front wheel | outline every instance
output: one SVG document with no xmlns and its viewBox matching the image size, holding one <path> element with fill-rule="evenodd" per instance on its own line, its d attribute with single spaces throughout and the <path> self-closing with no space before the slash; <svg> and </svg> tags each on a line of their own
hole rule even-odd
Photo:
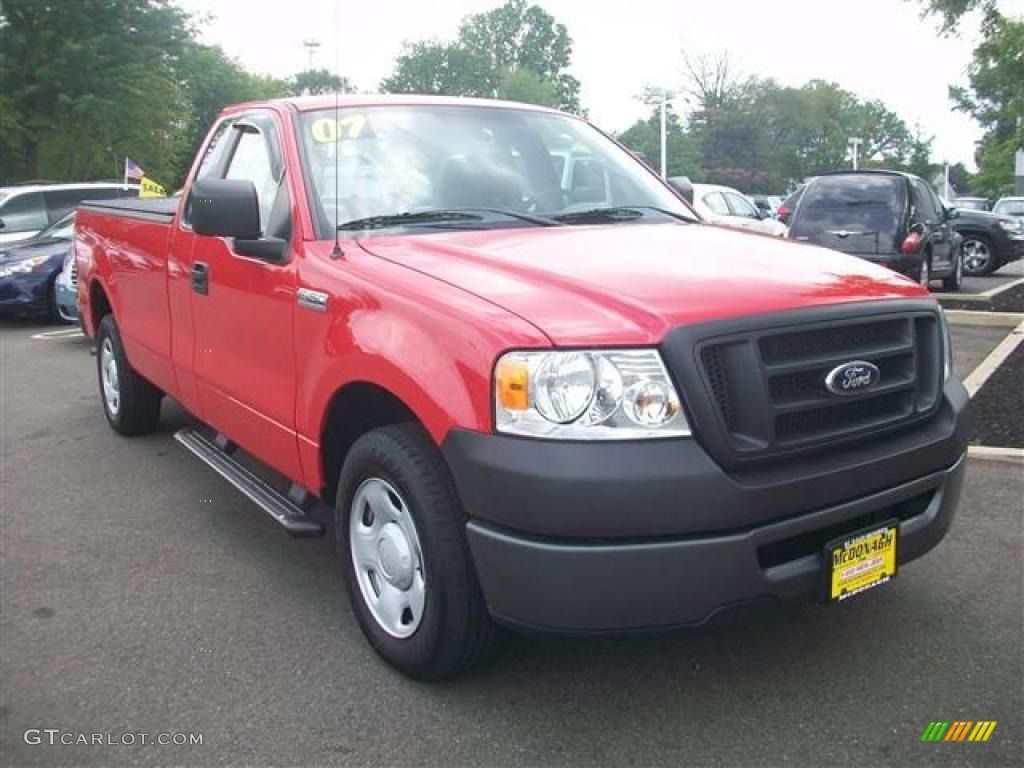
<svg viewBox="0 0 1024 768">
<path fill-rule="evenodd" d="M 965 273 L 970 276 L 982 276 L 987 275 L 994 271 L 997 266 L 992 245 L 988 239 L 980 235 L 966 235 L 963 241 L 962 250 Z"/>
<path fill-rule="evenodd" d="M 365 434 L 351 448 L 341 473 L 336 506 L 337 546 L 351 605 L 363 632 L 378 654 L 413 679 L 434 680 L 450 676 L 480 661 L 494 646 L 495 631 L 477 581 L 464 533 L 463 513 L 446 465 L 428 434 L 417 424 L 388 426 Z"/>
<path fill-rule="evenodd" d="M 101 399 L 107 420 L 116 431 L 125 435 L 136 435 L 151 432 L 158 426 L 162 393 L 132 368 L 127 359 L 117 325 L 112 314 L 107 314 L 99 324 L 96 340 L 98 372 Z"/>
</svg>

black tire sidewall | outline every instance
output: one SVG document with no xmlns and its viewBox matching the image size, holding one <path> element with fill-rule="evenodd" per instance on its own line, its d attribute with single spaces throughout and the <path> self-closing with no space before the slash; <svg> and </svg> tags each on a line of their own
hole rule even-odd
<svg viewBox="0 0 1024 768">
<path fill-rule="evenodd" d="M 365 434 L 352 448 L 341 474 L 336 505 L 336 543 L 351 606 L 361 627 L 371 644 L 380 655 L 410 676 L 421 679 L 435 679 L 453 671 L 453 661 L 444 659 L 444 634 L 451 629 L 449 622 L 461 612 L 452 603 L 468 592 L 458 554 L 452 551 L 452 533 L 459 533 L 457 544 L 461 546 L 461 532 L 444 529 L 451 526 L 461 511 L 446 478 L 428 477 L 429 472 L 437 472 L 437 464 L 427 461 L 406 461 L 385 430 Z M 378 624 L 366 604 L 357 581 L 350 550 L 350 510 L 355 494 L 362 482 L 374 477 L 385 480 L 399 492 L 407 504 L 416 527 L 422 554 L 427 585 L 424 614 L 419 627 L 407 638 L 394 638 Z"/>
<path fill-rule="evenodd" d="M 124 430 L 123 419 L 125 410 L 123 397 L 117 414 L 112 414 L 109 409 L 103 387 L 102 358 L 102 349 L 105 339 L 109 338 L 117 368 L 119 380 L 123 381 L 127 363 L 117 326 L 112 314 L 108 314 L 101 319 L 97 335 L 96 346 L 97 374 L 102 407 L 109 424 L 116 430 L 120 431 Z"/>
</svg>

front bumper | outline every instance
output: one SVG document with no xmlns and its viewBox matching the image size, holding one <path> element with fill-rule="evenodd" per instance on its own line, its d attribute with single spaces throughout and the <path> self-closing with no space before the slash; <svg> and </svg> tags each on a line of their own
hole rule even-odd
<svg viewBox="0 0 1024 768">
<path fill-rule="evenodd" d="M 0 313 L 9 315 L 42 313 L 48 311 L 54 276 L 50 271 L 34 271 L 0 279 Z"/>
<path fill-rule="evenodd" d="M 63 319 L 72 322 L 77 321 L 78 317 L 77 296 L 76 288 L 66 281 L 62 273 L 57 279 L 55 285 L 55 291 L 57 307 L 59 313 Z"/>
<path fill-rule="evenodd" d="M 966 393 L 958 381 L 948 382 L 940 412 L 923 424 L 857 445 L 764 468 L 728 474 L 712 461 L 694 439 L 602 444 L 539 441 L 454 431 L 441 446 L 469 517 L 466 533 L 484 594 L 494 618 L 513 625 L 553 631 L 594 632 L 664 628 L 705 623 L 725 610 L 816 595 L 823 584 L 822 554 L 826 541 L 894 517 L 900 520 L 899 559 L 902 564 L 922 555 L 940 542 L 951 524 L 965 471 Z"/>
</svg>

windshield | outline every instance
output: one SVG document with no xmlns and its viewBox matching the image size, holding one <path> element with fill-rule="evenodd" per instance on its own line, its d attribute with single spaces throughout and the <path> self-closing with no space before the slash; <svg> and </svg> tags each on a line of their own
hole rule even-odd
<svg viewBox="0 0 1024 768">
<path fill-rule="evenodd" d="M 901 226 L 902 215 L 906 208 L 906 184 L 900 176 L 860 175 L 823 177 L 816 180 L 807 187 L 791 223 L 790 233 L 793 239 L 805 240 L 850 253 L 875 254 L 891 252 L 894 248 Z"/>
<path fill-rule="evenodd" d="M 994 207 L 994 212 L 1014 216 L 1024 216 L 1024 198 L 1014 200 L 1002 200 Z"/>
<path fill-rule="evenodd" d="M 615 211 L 598 219 L 599 223 L 625 223 L 640 219 L 664 221 L 676 216 L 697 220 L 683 203 L 632 156 L 583 121 L 559 114 L 499 107 L 395 105 L 315 111 L 302 114 L 300 127 L 315 205 L 320 206 L 321 237 L 332 238 L 337 203 L 337 223 L 348 229 L 360 229 L 363 222 L 405 230 L 428 228 L 481 228 L 538 226 L 542 219 L 567 224 L 595 222 L 579 215 L 599 209 L 636 209 L 634 216 Z M 415 216 L 424 212 L 473 211 L 474 216 Z"/>
<path fill-rule="evenodd" d="M 74 211 L 63 217 L 46 229 L 39 233 L 37 239 L 53 239 L 68 240 L 72 239 L 73 235 L 75 216 Z"/>
</svg>

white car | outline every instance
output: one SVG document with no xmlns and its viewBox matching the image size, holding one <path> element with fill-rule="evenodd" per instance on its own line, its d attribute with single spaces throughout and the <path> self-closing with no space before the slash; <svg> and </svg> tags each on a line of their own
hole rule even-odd
<svg viewBox="0 0 1024 768">
<path fill-rule="evenodd" d="M 136 184 L 125 185 L 115 182 L 60 183 L 55 182 L 24 184 L 0 188 L 0 244 L 10 243 L 28 239 L 74 210 L 81 201 L 92 199 L 107 199 L 125 197 L 138 197 L 140 187 Z"/>
<path fill-rule="evenodd" d="M 993 208 L 993 213 L 1016 218 L 1024 222 L 1024 196 L 1015 196 L 1013 197 L 1004 197 L 999 199 Z"/>
<path fill-rule="evenodd" d="M 776 236 L 784 236 L 788 230 L 784 224 L 763 214 L 747 197 L 735 189 L 725 186 L 701 184 L 693 184 L 693 207 L 708 222 L 728 227 L 763 233 Z"/>
</svg>

